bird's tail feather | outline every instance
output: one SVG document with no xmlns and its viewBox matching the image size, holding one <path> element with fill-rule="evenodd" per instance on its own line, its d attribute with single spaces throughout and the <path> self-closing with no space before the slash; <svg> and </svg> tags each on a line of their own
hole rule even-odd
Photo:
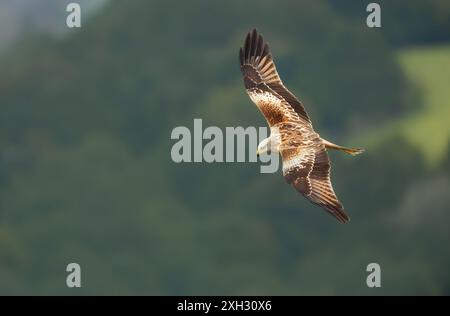
<svg viewBox="0 0 450 316">
<path fill-rule="evenodd" d="M 366 150 L 363 148 L 350 148 L 337 145 L 326 140 L 322 139 L 323 142 L 326 148 L 329 148 L 342 151 L 353 156 L 363 153 Z"/>
</svg>

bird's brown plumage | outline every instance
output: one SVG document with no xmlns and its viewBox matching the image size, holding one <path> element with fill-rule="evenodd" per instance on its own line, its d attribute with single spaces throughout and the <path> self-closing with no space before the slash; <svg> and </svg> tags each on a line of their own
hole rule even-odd
<svg viewBox="0 0 450 316">
<path fill-rule="evenodd" d="M 346 223 L 349 218 L 335 194 L 330 179 L 330 161 L 324 143 L 320 137 L 314 130 L 310 119 L 303 105 L 283 84 L 278 74 L 268 45 L 257 31 L 253 30 L 246 37 L 244 47 L 240 49 L 239 55 L 241 68 L 247 93 L 260 110 L 266 119 L 272 131 L 276 130 L 280 139 L 279 149 L 283 162 L 283 174 L 288 183 L 313 203 L 322 207 L 341 222 Z"/>
</svg>

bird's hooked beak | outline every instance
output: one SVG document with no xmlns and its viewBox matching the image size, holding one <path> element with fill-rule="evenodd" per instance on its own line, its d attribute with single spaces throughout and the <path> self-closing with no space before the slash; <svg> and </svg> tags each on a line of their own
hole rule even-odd
<svg viewBox="0 0 450 316">
<path fill-rule="evenodd" d="M 262 150 L 262 151 L 259 149 L 257 149 L 256 154 L 258 159 L 260 155 L 264 154 L 271 155 L 271 151 L 270 149 L 268 150 Z"/>
</svg>

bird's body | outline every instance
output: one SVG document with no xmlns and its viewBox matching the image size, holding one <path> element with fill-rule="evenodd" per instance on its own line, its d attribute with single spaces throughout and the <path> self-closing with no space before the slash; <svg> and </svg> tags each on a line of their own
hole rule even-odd
<svg viewBox="0 0 450 316">
<path fill-rule="evenodd" d="M 339 146 L 323 139 L 315 131 L 302 103 L 284 86 L 277 72 L 272 56 L 269 51 L 269 46 L 254 29 L 246 38 L 244 48 L 240 48 L 240 63 L 246 89 L 251 100 L 255 103 L 266 119 L 270 127 L 271 135 L 259 144 L 257 153 L 262 154 L 269 151 L 280 152 L 283 162 L 283 174 L 286 180 L 308 199 L 312 202 L 324 208 L 341 222 L 346 223 L 349 218 L 335 194 L 330 179 L 330 163 L 326 149 L 329 148 L 343 151 L 353 155 L 361 153 L 363 149 L 355 149 Z"/>
</svg>

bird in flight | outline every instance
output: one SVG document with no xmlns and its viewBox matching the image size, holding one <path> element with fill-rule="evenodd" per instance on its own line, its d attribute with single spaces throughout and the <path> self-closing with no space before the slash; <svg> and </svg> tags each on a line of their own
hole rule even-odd
<svg viewBox="0 0 450 316">
<path fill-rule="evenodd" d="M 339 150 L 352 155 L 361 154 L 365 149 L 357 148 L 348 148 L 337 145 L 322 138 L 315 132 L 310 119 L 303 105 L 283 84 L 278 74 L 268 45 L 260 34 L 255 29 L 246 36 L 244 47 L 239 51 L 240 65 L 246 90 L 251 100 L 255 103 L 266 119 L 270 127 L 271 134 L 258 145 L 257 155 L 273 152 L 280 152 L 282 159 L 282 170 L 286 181 L 313 203 L 324 209 L 342 223 L 348 222 L 349 218 L 333 189 L 330 177 L 330 161 L 327 153 L 327 149 Z"/>
</svg>

